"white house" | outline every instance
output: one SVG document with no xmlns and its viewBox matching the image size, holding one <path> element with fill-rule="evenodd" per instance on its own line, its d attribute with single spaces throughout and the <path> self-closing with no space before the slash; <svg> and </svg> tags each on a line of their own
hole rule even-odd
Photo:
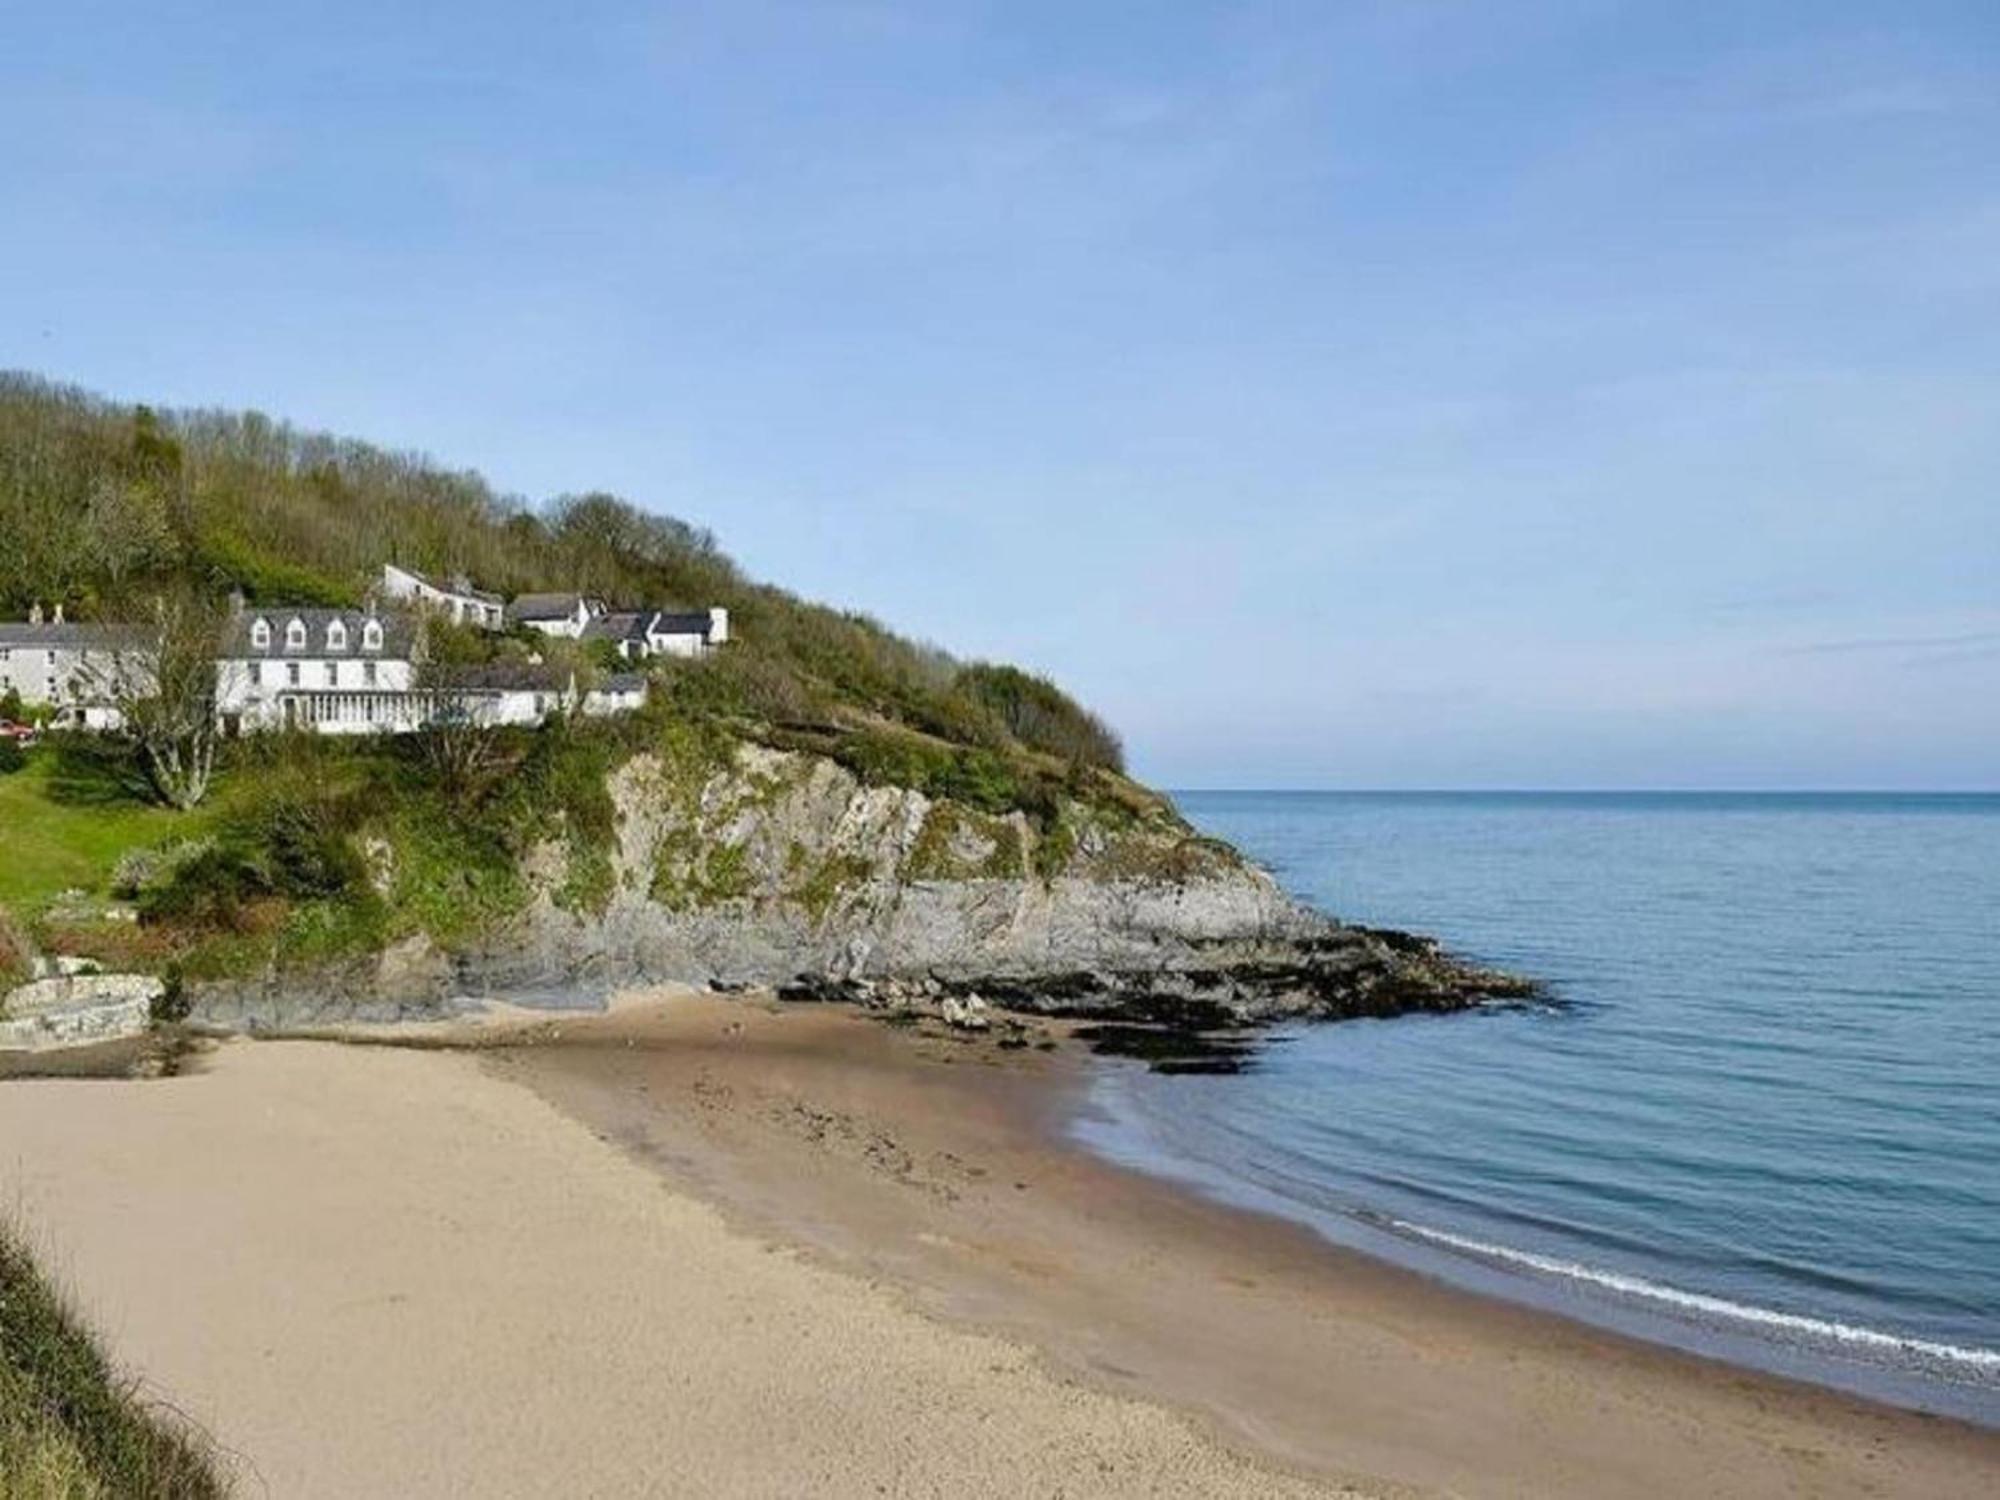
<svg viewBox="0 0 2000 1500">
<path fill-rule="evenodd" d="M 432 610 L 444 615 L 454 622 L 491 630 L 504 628 L 505 606 L 500 596 L 474 588 L 466 577 L 459 575 L 448 582 L 437 581 L 417 572 L 391 564 L 384 564 L 380 586 L 383 597 L 402 606 Z"/>
<path fill-rule="evenodd" d="M 658 656 L 697 657 L 728 640 L 728 611 L 720 606 L 703 612 L 675 612 L 656 610 L 602 614 L 588 621 L 580 637 L 587 641 L 608 641 L 614 645 L 623 660 L 632 661 Z"/>
<path fill-rule="evenodd" d="M 584 695 L 582 710 L 588 716 L 601 716 L 638 710 L 646 702 L 649 689 L 648 681 L 644 673 L 613 673 Z"/>
<path fill-rule="evenodd" d="M 605 613 L 602 603 L 574 593 L 535 593 L 518 596 L 507 608 L 512 620 L 546 635 L 571 639 L 579 639 L 593 620 Z"/>
<path fill-rule="evenodd" d="M 120 716 L 110 702 L 110 686 L 141 664 L 134 659 L 145 655 L 151 638 L 143 628 L 128 625 L 65 622 L 60 604 L 46 621 L 38 604 L 26 622 L 0 622 L 0 694 L 15 690 L 26 704 L 49 711 L 56 722 L 97 729 L 116 728 Z"/>
<path fill-rule="evenodd" d="M 576 704 L 575 675 L 541 663 L 499 662 L 453 669 L 429 697 L 432 714 L 455 714 L 483 727 L 536 725 Z"/>
<path fill-rule="evenodd" d="M 407 613 L 300 607 L 243 610 L 232 614 L 217 659 L 217 712 L 231 732 L 300 726 L 324 733 L 396 732 L 419 728 L 427 716 L 426 700 L 414 690 L 419 636 L 416 619 Z"/>
<path fill-rule="evenodd" d="M 226 731 L 234 734 L 291 727 L 326 734 L 402 733 L 448 718 L 486 726 L 535 725 L 579 707 L 595 716 L 629 711 L 646 701 L 646 683 L 638 674 L 618 674 L 580 700 L 573 674 L 536 661 L 501 661 L 458 669 L 421 682 L 422 618 L 413 612 L 287 606 L 253 609 L 239 605 L 226 622 L 216 661 L 216 713 Z M 150 671 L 154 637 L 141 626 L 72 624 L 57 617 L 45 622 L 39 611 L 27 622 L 0 622 L 0 693 L 14 688 L 27 703 L 50 709 L 55 723 L 95 729 L 116 729 L 119 720 L 109 689 L 136 671 Z"/>
</svg>

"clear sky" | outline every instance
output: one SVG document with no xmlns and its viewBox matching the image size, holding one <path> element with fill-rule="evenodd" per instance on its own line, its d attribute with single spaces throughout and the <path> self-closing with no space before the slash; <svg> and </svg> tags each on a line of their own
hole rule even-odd
<svg viewBox="0 0 2000 1500">
<path fill-rule="evenodd" d="M 470 465 L 526 498 L 601 487 L 712 527 L 751 571 L 965 652 L 1018 659 L 1055 674 L 1124 729 L 1140 773 L 1173 786 L 2000 786 L 2000 4 L 1821 0 L 1315 0 L 1294 4 L 726 0 L 722 3 L 88 3 L 0 6 L 0 360 L 132 400 L 246 406 Z"/>
</svg>

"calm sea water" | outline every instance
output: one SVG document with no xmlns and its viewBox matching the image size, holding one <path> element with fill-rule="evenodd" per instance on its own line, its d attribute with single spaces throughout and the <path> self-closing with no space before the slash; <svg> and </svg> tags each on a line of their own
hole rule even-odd
<svg viewBox="0 0 2000 1500">
<path fill-rule="evenodd" d="M 1247 1077 L 1173 1079 L 1122 1066 L 1107 1071 L 1078 1132 L 1097 1149 L 1457 1280 L 1691 1349 L 2000 1424 L 2000 796 L 1200 794 L 1179 797 L 1189 818 L 1265 863 L 1294 893 L 1350 920 L 1428 931 L 1468 954 L 1548 981 L 1556 1005 L 1452 1017 L 1365 1021 L 1286 1032 Z"/>
</svg>

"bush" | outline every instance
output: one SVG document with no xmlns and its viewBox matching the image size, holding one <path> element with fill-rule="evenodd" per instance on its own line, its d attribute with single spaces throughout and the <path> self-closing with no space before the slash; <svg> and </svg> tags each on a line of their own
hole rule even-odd
<svg viewBox="0 0 2000 1500">
<path fill-rule="evenodd" d="M 171 923 L 186 927 L 217 930 L 242 930 L 247 926 L 248 908 L 252 902 L 275 894 L 268 874 L 251 856 L 238 848 L 216 845 L 180 866 L 166 883 L 145 889 L 140 898 L 140 920 L 150 923 Z"/>
<path fill-rule="evenodd" d="M 10 775 L 19 772 L 26 764 L 26 754 L 18 743 L 12 739 L 0 739 L 0 775 Z"/>
<path fill-rule="evenodd" d="M 118 859 L 110 879 L 110 888 L 113 895 L 126 900 L 138 900 L 148 889 L 168 881 L 182 866 L 213 848 L 214 839 L 204 838 L 177 841 L 158 848 L 136 848 L 125 851 Z"/>
<path fill-rule="evenodd" d="M 1115 732 L 1045 678 L 1009 666 L 977 663 L 959 673 L 956 684 L 960 692 L 992 711 L 1017 741 L 1069 761 L 1123 772 L 1123 750 Z"/>
<path fill-rule="evenodd" d="M 4 907 L 0 907 L 0 986 L 26 976 L 31 966 L 33 948 L 28 938 Z"/>
</svg>

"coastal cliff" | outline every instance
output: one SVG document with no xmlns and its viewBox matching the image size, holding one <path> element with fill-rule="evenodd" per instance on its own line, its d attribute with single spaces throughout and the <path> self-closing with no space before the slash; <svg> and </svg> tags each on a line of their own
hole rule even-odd
<svg viewBox="0 0 2000 1500">
<path fill-rule="evenodd" d="M 639 983 L 674 981 L 725 989 L 773 988 L 791 999 L 843 999 L 918 1012 L 978 1001 L 1010 1011 L 1142 1023 L 1186 1032 L 1275 1021 L 1455 1009 L 1527 991 L 1518 980 L 1452 959 L 1426 939 L 1345 925 L 1299 904 L 1228 846 L 1194 833 L 1163 802 L 1124 806 L 1088 799 L 1063 800 L 1052 818 L 994 814 L 904 787 L 870 784 L 828 757 L 746 743 L 704 758 L 641 752 L 606 776 L 613 833 L 597 845 L 551 830 L 520 861 L 525 900 L 505 922 L 449 948 L 418 934 L 363 960 L 198 984 L 190 994 L 199 1018 L 224 1025 L 277 1025 L 435 1014 L 462 996 L 578 1000 Z M 396 886 L 395 849 L 385 841 L 371 850 L 376 879 L 386 896 Z"/>
</svg>

